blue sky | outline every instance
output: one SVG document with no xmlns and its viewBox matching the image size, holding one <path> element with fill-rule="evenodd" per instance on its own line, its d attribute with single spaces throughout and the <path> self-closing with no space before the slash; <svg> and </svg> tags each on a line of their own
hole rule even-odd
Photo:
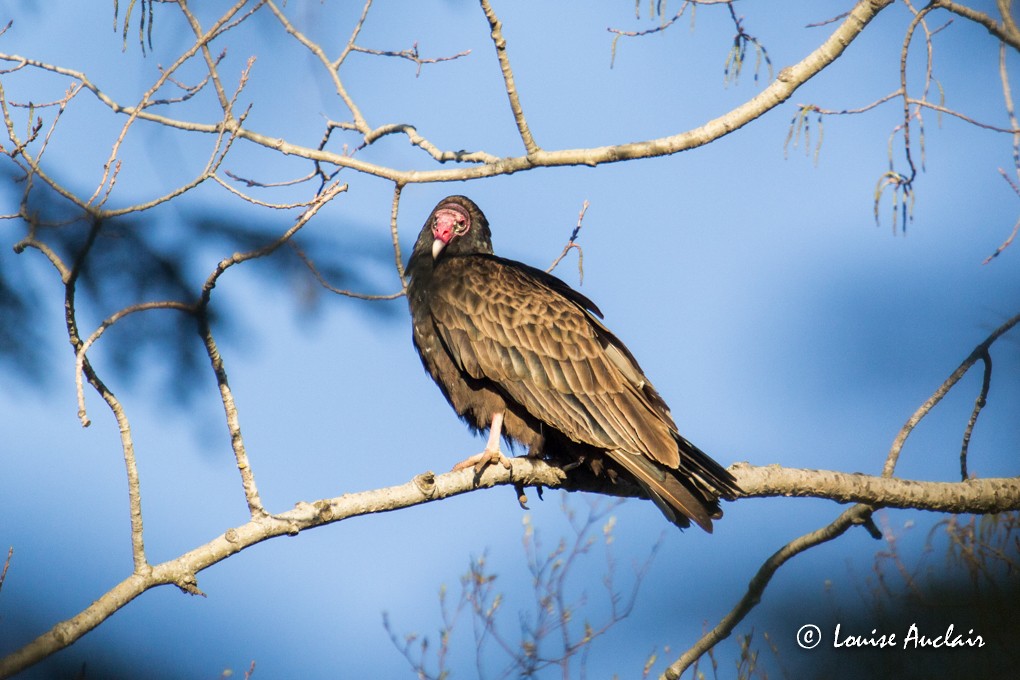
<svg viewBox="0 0 1020 680">
<path fill-rule="evenodd" d="M 595 300 L 667 400 L 683 433 L 719 460 L 878 473 L 892 439 L 904 421 L 986 335 L 1020 308 L 1015 246 L 989 265 L 980 264 L 1009 235 L 1019 200 L 996 170 L 1012 167 L 1010 137 L 925 114 L 926 171 L 918 177 L 914 218 L 905 232 L 893 229 L 887 200 L 877 227 L 872 212 L 874 183 L 887 166 L 887 137 L 902 115 L 896 103 L 862 116 L 827 119 L 819 161 L 783 144 L 797 102 L 837 109 L 864 105 L 895 89 L 906 10 L 898 5 L 883 13 L 839 62 L 776 110 L 726 138 L 678 156 L 591 168 L 540 170 L 476 182 L 406 187 L 398 221 L 404 258 L 431 207 L 446 194 L 467 193 L 487 212 L 498 253 L 544 267 L 557 256 L 585 199 L 591 202 L 582 230 L 584 294 Z M 509 489 L 495 489 L 382 516 L 360 518 L 255 547 L 198 575 L 205 599 L 163 588 L 146 593 L 60 656 L 78 663 L 106 650 L 130 668 L 162 669 L 166 677 L 213 678 L 257 661 L 256 677 L 403 677 L 410 673 L 380 624 L 384 610 L 396 631 L 436 635 L 440 584 L 454 591 L 471 558 L 486 552 L 506 599 L 509 630 L 530 597 L 519 510 Z M 212 303 L 234 321 L 222 346 L 248 449 L 266 507 L 283 512 L 295 503 L 404 482 L 425 469 L 442 471 L 479 448 L 423 372 L 412 348 L 404 300 L 380 303 L 388 314 L 367 314 L 365 302 L 328 295 L 303 303 L 307 284 L 255 261 L 225 274 Z M 18 272 L 38 297 L 44 333 L 45 381 L 0 373 L 1 546 L 17 551 L 0 598 L 0 653 L 11 650 L 84 607 L 131 572 L 126 494 L 116 425 L 96 394 L 86 394 L 93 427 L 79 427 L 59 281 L 37 252 L 12 253 L 22 225 L 6 221 L 0 267 Z M 581 5 L 497 2 L 526 115 L 541 146 L 554 149 L 611 144 L 680 132 L 725 112 L 759 90 L 750 73 L 724 87 L 723 67 L 733 31 L 725 11 L 699 10 L 694 31 L 686 19 L 660 35 L 620 42 L 612 70 L 608 26 L 648 28 L 628 1 Z M 650 503 L 630 501 L 617 510 L 615 553 L 622 582 L 666 532 L 632 615 L 592 651 L 592 675 L 634 677 L 653 648 L 670 661 L 733 605 L 762 560 L 789 540 L 834 518 L 842 508 L 815 500 L 765 499 L 730 504 L 714 535 L 673 530 Z M 375 6 L 358 42 L 377 49 L 419 48 L 425 57 L 471 50 L 470 56 L 415 72 L 408 62 L 354 54 L 342 77 L 372 123 L 411 122 L 442 149 L 482 149 L 501 156 L 521 153 L 483 14 L 473 2 L 423 2 Z M 168 560 L 247 519 L 212 374 L 204 371 L 189 401 L 176 400 L 166 382 L 178 369 L 173 357 L 150 352 L 133 380 L 114 372 L 110 347 L 101 340 L 89 355 L 128 409 L 139 459 L 150 561 Z M 132 33 L 124 53 L 106 2 L 48 11 L 28 5 L 8 11 L 15 24 L 0 40 L 0 50 L 86 71 L 115 98 L 130 103 L 189 42 L 173 7 L 157 6 L 153 54 L 143 58 Z M 226 36 L 229 89 L 251 54 L 259 56 L 241 101 L 253 103 L 249 127 L 300 143 L 316 145 L 325 119 L 347 115 L 309 57 L 265 13 Z M 399 287 L 386 255 L 392 184 L 343 173 L 351 188 L 312 220 L 305 233 L 339 262 L 372 251 L 359 270 L 370 293 L 389 293 Z M 957 22 L 936 37 L 936 70 L 950 107 L 1006 127 L 995 45 L 982 31 Z M 112 204 L 124 205 L 165 193 L 204 164 L 211 140 L 139 125 L 129 135 Z M 971 467 L 980 477 L 1016 475 L 1020 359 L 1015 338 L 996 345 L 993 392 L 972 439 Z M 123 121 L 83 93 L 60 125 L 46 157 L 68 186 L 89 194 Z M 981 379 L 972 374 L 912 437 L 898 471 L 906 478 L 953 480 L 960 438 Z M 748 30 L 766 45 L 776 70 L 799 60 L 826 37 L 831 27 L 803 28 L 842 10 L 842 6 L 738 4 Z M 859 530 L 787 565 L 765 596 L 761 620 L 772 598 L 821 599 L 825 580 L 846 581 L 848 559 L 865 572 L 878 545 Z M 181 221 L 230 220 L 282 232 L 293 216 L 253 209 L 211 184 L 147 215 L 139 225 L 168 246 L 180 243 Z M 240 175 L 276 182 L 309 171 L 305 162 L 239 144 L 224 166 Z M 361 7 L 290 3 L 293 21 L 318 39 L 347 34 Z M 0 76 L 9 99 L 40 101 L 60 97 L 68 80 L 24 71 Z M 400 168 L 431 168 L 429 158 L 396 135 L 361 153 L 362 158 Z M 212 240 L 188 245 L 188 276 L 195 288 L 235 246 Z M 550 548 L 568 530 L 555 492 L 527 514 Z M 594 555 L 576 577 L 593 620 L 604 614 L 600 559 Z M 475 675 L 470 625 L 465 619 L 455 638 L 455 678 Z M 210 99 L 196 98 L 178 112 L 197 120 L 216 120 Z M 111 311 L 84 301 L 79 316 L 90 331 Z M 888 512 L 889 526 L 934 520 L 920 513 Z M 572 254 L 556 273 L 578 286 Z M 310 187 L 273 193 L 275 201 L 307 197 Z M 915 45 L 910 70 L 917 77 L 924 53 Z"/>
</svg>

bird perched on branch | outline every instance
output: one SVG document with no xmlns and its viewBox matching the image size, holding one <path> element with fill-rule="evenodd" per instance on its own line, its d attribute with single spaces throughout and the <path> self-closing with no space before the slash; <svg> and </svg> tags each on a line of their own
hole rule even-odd
<svg viewBox="0 0 1020 680">
<path fill-rule="evenodd" d="M 603 316 L 595 304 L 556 277 L 525 264 L 493 255 L 489 223 L 477 205 L 462 195 L 444 198 L 426 219 L 409 261 L 407 295 L 413 323 L 413 340 L 425 368 L 459 416 L 476 432 L 490 428 L 486 450 L 458 465 L 455 469 L 506 461 L 499 450 L 501 437 L 528 447 L 530 455 L 565 463 L 564 468 L 584 464 L 597 475 L 634 480 L 671 522 L 687 528 L 691 520 L 710 533 L 713 519 L 721 517 L 718 498 L 733 499 L 740 491 L 732 474 L 679 434 L 668 408 L 627 348 L 600 320 Z"/>
</svg>

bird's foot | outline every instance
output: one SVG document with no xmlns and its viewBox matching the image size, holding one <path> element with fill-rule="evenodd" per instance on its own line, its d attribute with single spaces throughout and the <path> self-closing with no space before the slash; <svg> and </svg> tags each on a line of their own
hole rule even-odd
<svg viewBox="0 0 1020 680">
<path fill-rule="evenodd" d="M 519 504 L 521 508 L 525 510 L 529 510 L 527 505 L 528 499 L 523 484 L 519 483 L 514 483 L 514 488 L 517 495 L 517 499 Z"/>
<path fill-rule="evenodd" d="M 494 450 L 487 449 L 480 453 L 474 455 L 458 463 L 453 467 L 453 471 L 458 471 L 473 467 L 476 474 L 480 474 L 490 465 L 498 463 L 507 469 L 511 469 L 511 465 L 510 460 L 503 455 L 498 448 Z"/>
</svg>

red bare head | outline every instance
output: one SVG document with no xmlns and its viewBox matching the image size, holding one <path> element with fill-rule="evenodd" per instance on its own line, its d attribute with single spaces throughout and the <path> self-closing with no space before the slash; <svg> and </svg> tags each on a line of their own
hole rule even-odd
<svg viewBox="0 0 1020 680">
<path fill-rule="evenodd" d="M 434 212 L 434 219 L 432 227 L 432 232 L 434 239 L 432 250 L 433 258 L 437 257 L 444 247 L 448 245 L 453 238 L 466 234 L 471 229 L 471 216 L 467 209 L 455 202 L 447 202 L 439 206 Z"/>
</svg>

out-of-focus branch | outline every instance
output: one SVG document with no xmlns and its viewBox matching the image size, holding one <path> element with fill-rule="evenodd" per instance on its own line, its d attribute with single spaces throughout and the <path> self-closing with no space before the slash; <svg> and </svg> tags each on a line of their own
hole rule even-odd
<svg viewBox="0 0 1020 680">
<path fill-rule="evenodd" d="M 14 552 L 13 546 L 10 546 L 6 557 L 4 561 L 3 567 L 0 571 L 0 591 L 2 591 L 4 581 L 5 581 L 8 570 L 9 569 Z"/>
</svg>

